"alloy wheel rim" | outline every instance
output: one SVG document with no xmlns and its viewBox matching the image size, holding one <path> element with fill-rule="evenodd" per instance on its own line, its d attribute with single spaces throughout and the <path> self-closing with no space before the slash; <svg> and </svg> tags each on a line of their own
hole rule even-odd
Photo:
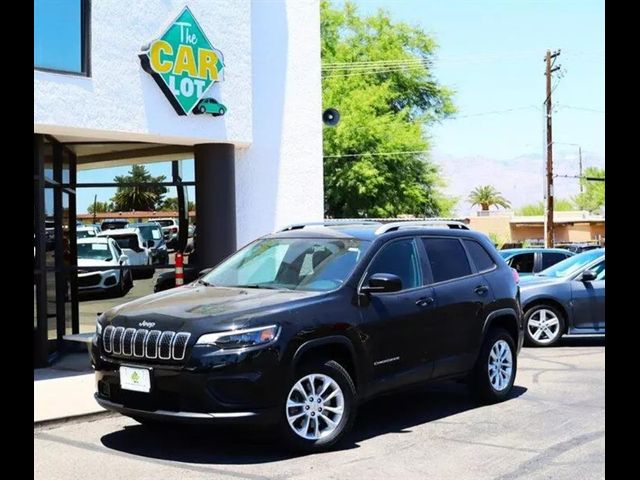
<svg viewBox="0 0 640 480">
<path fill-rule="evenodd" d="M 308 440 L 317 440 L 327 436 L 334 432 L 340 423 L 344 414 L 344 396 L 342 390 L 335 380 L 325 374 L 309 374 L 297 381 L 288 393 L 285 409 L 289 427 L 299 436 Z"/>
<path fill-rule="evenodd" d="M 511 349 L 506 341 L 502 340 L 498 340 L 491 348 L 488 363 L 488 372 L 490 383 L 495 390 L 500 391 L 506 389 L 510 382 L 513 372 L 513 359 Z"/>
<path fill-rule="evenodd" d="M 534 340 L 541 344 L 548 344 L 554 341 L 558 336 L 560 329 L 560 323 L 557 315 L 552 310 L 542 308 L 532 314 L 527 323 L 527 328 L 530 335 Z"/>
</svg>

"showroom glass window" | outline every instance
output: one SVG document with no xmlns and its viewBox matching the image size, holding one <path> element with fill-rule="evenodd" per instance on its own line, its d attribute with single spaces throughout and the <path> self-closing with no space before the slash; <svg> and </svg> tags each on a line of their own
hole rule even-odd
<svg viewBox="0 0 640 480">
<path fill-rule="evenodd" d="M 90 4 L 89 0 L 34 0 L 34 68 L 43 70 L 84 75 L 89 76 L 89 27 L 90 21 L 89 8 Z"/>
</svg>

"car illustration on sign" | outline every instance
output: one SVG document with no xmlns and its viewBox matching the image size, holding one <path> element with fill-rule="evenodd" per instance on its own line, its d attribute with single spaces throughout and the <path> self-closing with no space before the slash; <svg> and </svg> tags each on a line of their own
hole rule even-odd
<svg viewBox="0 0 640 480">
<path fill-rule="evenodd" d="M 226 111 L 226 107 L 213 98 L 204 98 L 194 107 L 193 112 L 195 114 L 203 114 L 208 113 L 214 116 L 220 116 L 224 115 Z"/>
</svg>

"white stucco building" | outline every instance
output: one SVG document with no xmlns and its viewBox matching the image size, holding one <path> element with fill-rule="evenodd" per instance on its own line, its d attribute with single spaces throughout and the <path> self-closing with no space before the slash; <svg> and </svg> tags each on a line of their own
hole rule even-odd
<svg viewBox="0 0 640 480">
<path fill-rule="evenodd" d="M 47 266 L 44 253 L 46 238 L 45 216 L 75 225 L 75 169 L 194 158 L 198 238 L 209 245 L 208 264 L 253 239 L 295 221 L 323 219 L 321 88 L 319 0 L 93 0 L 70 0 L 62 11 L 59 2 L 36 0 L 34 24 L 34 183 L 36 256 L 33 277 L 43 303 L 45 298 L 47 267 L 60 274 L 65 265 Z M 218 79 L 201 97 L 212 98 L 226 109 L 221 116 L 191 113 L 202 105 L 194 87 Z M 45 312 L 33 312 L 43 325 L 33 324 L 41 341 L 46 337 Z M 52 192 L 54 209 L 49 208 L 47 190 Z M 212 66 L 220 56 L 217 70 Z M 148 65 L 144 70 L 145 51 Z"/>
</svg>

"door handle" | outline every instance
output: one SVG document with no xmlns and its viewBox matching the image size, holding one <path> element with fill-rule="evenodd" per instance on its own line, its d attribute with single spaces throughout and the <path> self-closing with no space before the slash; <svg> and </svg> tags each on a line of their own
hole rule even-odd
<svg viewBox="0 0 640 480">
<path fill-rule="evenodd" d="M 425 297 L 421 298 L 416 301 L 416 305 L 420 307 L 426 307 L 430 305 L 434 302 L 434 299 L 431 297 Z"/>
<path fill-rule="evenodd" d="M 475 293 L 479 295 L 483 295 L 489 291 L 488 286 L 484 285 L 478 285 L 474 290 Z"/>
</svg>

